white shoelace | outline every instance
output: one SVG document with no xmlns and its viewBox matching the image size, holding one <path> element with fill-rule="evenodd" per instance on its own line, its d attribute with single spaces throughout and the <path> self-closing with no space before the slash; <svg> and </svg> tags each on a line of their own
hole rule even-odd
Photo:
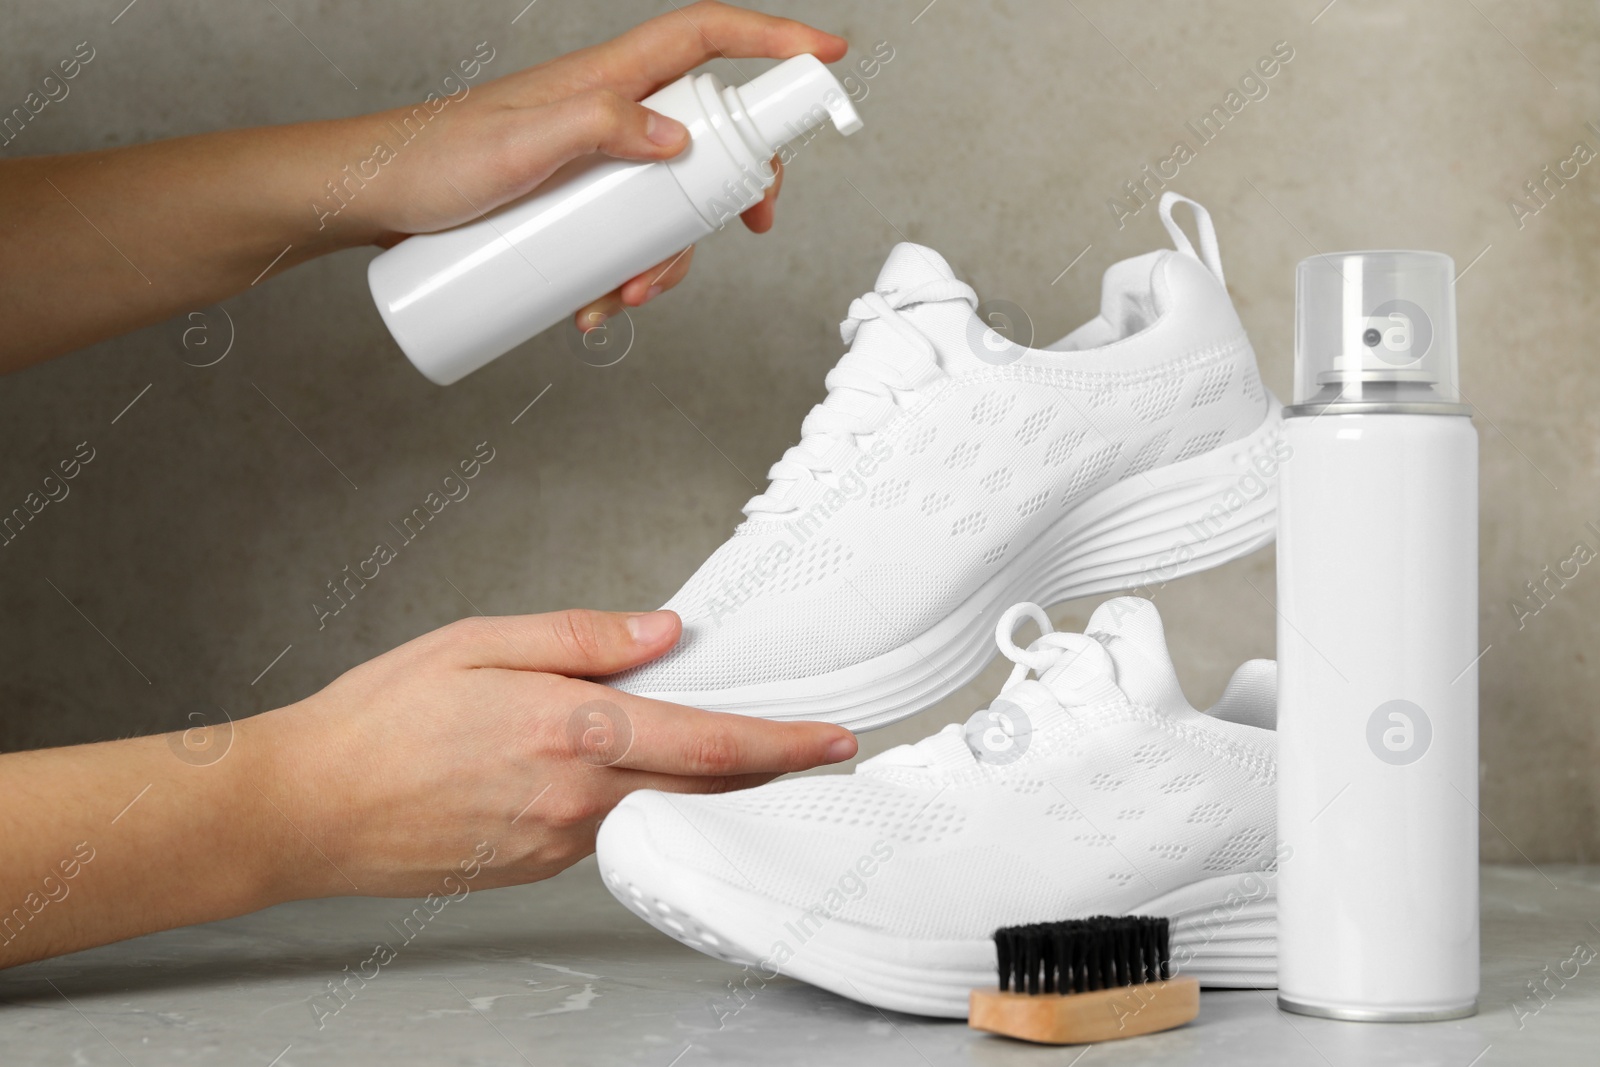
<svg viewBox="0 0 1600 1067">
<path fill-rule="evenodd" d="M 920 303 L 964 298 L 974 309 L 979 301 L 973 288 L 955 279 L 935 279 L 901 292 L 870 292 L 852 301 L 840 330 L 843 343 L 852 345 L 863 322 L 881 321 L 905 344 L 879 342 L 851 347 L 826 377 L 828 396 L 808 413 L 801 427 L 801 437 L 767 473 L 771 483 L 766 491 L 750 499 L 742 510 L 748 517 L 783 515 L 798 509 L 792 498 L 794 485 L 851 465 L 859 454 L 858 439 L 881 428 L 897 410 L 915 403 L 915 391 L 941 375 L 935 346 L 900 312 Z"/>
<path fill-rule="evenodd" d="M 1047 614 L 1036 604 L 1025 602 L 1009 607 L 996 625 L 995 638 L 999 651 L 1016 665 L 994 703 L 974 714 L 966 723 L 950 723 L 936 733 L 913 744 L 898 746 L 860 764 L 860 769 L 898 767 L 929 769 L 938 767 L 961 768 L 984 758 L 970 743 L 975 730 L 987 723 L 1008 733 L 1032 729 L 1035 724 L 1016 722 L 1023 707 L 1068 709 L 1115 695 L 1115 666 L 1105 646 L 1091 635 L 1055 631 Z M 1042 634 L 1024 649 L 1014 642 L 1014 630 L 1025 616 L 1038 624 Z M 1063 668 L 1046 683 L 1042 679 L 1057 668 Z"/>
</svg>

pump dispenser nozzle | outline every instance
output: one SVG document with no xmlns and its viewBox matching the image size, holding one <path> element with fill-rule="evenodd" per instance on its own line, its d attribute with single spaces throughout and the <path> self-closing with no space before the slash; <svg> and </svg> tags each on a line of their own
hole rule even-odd
<svg viewBox="0 0 1600 1067">
<path fill-rule="evenodd" d="M 851 135 L 862 127 L 862 121 L 836 77 L 814 56 L 808 54 L 794 57 L 781 63 L 734 90 L 746 114 L 769 147 L 776 148 L 821 125 L 825 118 L 832 121 L 841 134 Z"/>
</svg>

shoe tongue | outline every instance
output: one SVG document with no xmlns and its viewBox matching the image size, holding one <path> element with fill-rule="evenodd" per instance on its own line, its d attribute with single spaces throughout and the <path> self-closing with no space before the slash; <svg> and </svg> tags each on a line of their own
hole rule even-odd
<svg viewBox="0 0 1600 1067">
<path fill-rule="evenodd" d="M 981 346 L 986 332 L 977 321 L 967 300 L 957 297 L 943 300 L 923 302 L 899 309 L 899 313 L 932 342 L 942 368 L 951 375 L 967 373 L 1002 361 L 992 356 L 986 362 L 974 350 L 974 346 Z M 900 242 L 893 247 L 879 272 L 873 288 L 893 301 L 896 294 L 905 293 L 929 282 L 955 279 L 956 275 L 946 260 L 932 248 L 909 242 Z M 868 320 L 859 330 L 857 344 L 866 339 L 874 343 L 894 337 L 892 329 L 884 323 Z"/>
<path fill-rule="evenodd" d="M 1168 651 L 1159 614 L 1152 601 L 1136 597 L 1119 597 L 1103 603 L 1091 616 L 1085 632 L 1100 641 L 1107 650 L 1115 667 L 1117 685 L 1131 701 L 1150 706 L 1166 714 L 1191 709 L 1182 691 Z"/>
<path fill-rule="evenodd" d="M 874 285 L 876 291 L 886 294 L 908 290 L 929 281 L 955 278 L 954 272 L 945 259 L 933 249 L 910 242 L 901 242 L 894 246 L 881 268 Z"/>
</svg>

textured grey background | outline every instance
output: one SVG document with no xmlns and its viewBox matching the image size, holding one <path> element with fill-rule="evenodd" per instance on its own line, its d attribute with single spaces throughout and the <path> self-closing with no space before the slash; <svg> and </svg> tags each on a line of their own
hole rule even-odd
<svg viewBox="0 0 1600 1067">
<path fill-rule="evenodd" d="M 82 440 L 97 458 L 0 556 L 0 747 L 60 744 L 180 727 L 190 712 L 248 714 L 301 698 L 359 661 L 476 608 L 488 613 L 657 606 L 732 529 L 752 485 L 790 442 L 840 350 L 835 324 L 900 235 L 938 247 L 982 295 L 1021 304 L 1048 342 L 1095 313 L 1101 269 L 1166 241 L 1152 208 L 1118 228 L 1106 203 L 1282 40 L 1296 57 L 1173 183 L 1214 212 L 1233 294 L 1275 392 L 1288 392 L 1293 264 L 1312 252 L 1371 246 L 1437 248 L 1457 257 L 1465 385 L 1482 439 L 1483 845 L 1489 859 L 1600 859 L 1594 646 L 1600 577 L 1588 566 L 1520 629 L 1511 603 L 1546 565 L 1566 559 L 1600 513 L 1600 397 L 1591 372 L 1600 161 L 1587 165 L 1520 228 L 1507 202 L 1581 140 L 1600 148 L 1599 11 L 1594 3 L 1325 1 L 1131 4 L 904 0 L 896 3 L 767 5 L 850 37 L 854 60 L 885 40 L 895 56 L 869 83 L 856 138 L 819 137 L 791 170 L 775 233 L 730 232 L 704 242 L 687 285 L 634 317 L 638 336 L 625 360 L 604 370 L 583 363 L 556 330 L 449 390 L 428 385 L 390 342 L 366 293 L 363 250 L 301 267 L 216 307 L 0 381 L 0 509 L 9 510 Z M 52 64 L 87 38 L 98 56 L 5 154 L 64 152 L 224 128 L 349 114 L 415 100 L 480 40 L 496 47 L 495 75 L 610 36 L 671 5 L 540 0 L 513 23 L 525 0 L 440 3 L 142 0 L 121 14 L 124 0 L 61 0 L 0 11 L 0 103 L 8 111 Z M 1159 591 L 1180 673 L 1194 703 L 1213 700 L 1238 660 L 1272 654 L 1273 628 L 1271 554 L 1267 552 Z M 311 603 L 485 439 L 497 458 L 355 602 L 319 632 Z M 1003 677 L 998 665 L 966 691 L 906 723 L 864 738 L 869 753 L 967 715 Z M 1064 625 L 1082 625 L 1093 602 L 1059 609 Z"/>
</svg>

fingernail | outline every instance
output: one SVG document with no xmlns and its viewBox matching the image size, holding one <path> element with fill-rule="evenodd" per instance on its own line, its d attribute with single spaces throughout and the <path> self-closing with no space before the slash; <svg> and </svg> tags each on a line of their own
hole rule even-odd
<svg viewBox="0 0 1600 1067">
<path fill-rule="evenodd" d="M 847 736 L 837 738 L 829 744 L 826 753 L 828 761 L 834 763 L 840 762 L 848 759 L 855 755 L 858 749 L 857 741 L 852 737 Z"/>
<path fill-rule="evenodd" d="M 653 299 L 664 291 L 664 287 L 660 285 L 652 285 L 646 291 L 643 301 L 646 303 Z"/>
<path fill-rule="evenodd" d="M 608 317 L 605 311 L 597 309 L 583 312 L 579 317 L 581 322 L 580 332 L 586 333 L 602 325 Z"/>
<path fill-rule="evenodd" d="M 630 615 L 626 621 L 629 632 L 636 644 L 645 645 L 653 645 L 659 643 L 668 636 L 674 625 L 672 614 L 664 610 Z"/>
<path fill-rule="evenodd" d="M 687 137 L 687 130 L 681 122 L 666 116 L 652 112 L 647 116 L 646 137 L 653 143 L 664 146 L 677 144 Z"/>
</svg>

